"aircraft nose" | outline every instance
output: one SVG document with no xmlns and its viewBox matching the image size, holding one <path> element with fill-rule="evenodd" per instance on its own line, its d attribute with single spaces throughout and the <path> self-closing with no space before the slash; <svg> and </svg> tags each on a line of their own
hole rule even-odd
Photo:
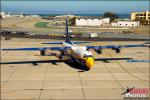
<svg viewBox="0 0 150 100">
<path fill-rule="evenodd" d="M 94 59 L 92 57 L 88 57 L 86 60 L 86 64 L 88 68 L 91 68 L 94 64 Z"/>
</svg>

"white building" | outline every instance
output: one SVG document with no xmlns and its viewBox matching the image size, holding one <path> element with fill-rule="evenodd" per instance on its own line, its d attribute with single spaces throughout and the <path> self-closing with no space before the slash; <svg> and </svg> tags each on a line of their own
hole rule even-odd
<svg viewBox="0 0 150 100">
<path fill-rule="evenodd" d="M 28 15 L 27 17 L 27 15 L 24 17 L 29 18 L 42 18 L 38 15 Z"/>
<path fill-rule="evenodd" d="M 111 26 L 122 27 L 135 27 L 139 26 L 140 22 L 138 21 L 132 21 L 124 20 L 126 21 L 121 21 L 113 22 L 112 21 Z"/>
<path fill-rule="evenodd" d="M 104 24 L 109 24 L 110 22 L 110 18 L 105 18 L 101 19 L 76 19 L 76 26 L 102 26 Z"/>
<path fill-rule="evenodd" d="M 0 15 L 2 18 L 5 18 L 5 12 L 1 12 Z"/>
<path fill-rule="evenodd" d="M 12 15 L 12 17 L 16 17 L 20 18 L 25 17 L 21 14 L 14 14 L 16 15 Z"/>
<path fill-rule="evenodd" d="M 11 16 L 11 15 L 4 12 L 0 12 L 1 19 L 2 18 L 10 18 Z"/>
</svg>

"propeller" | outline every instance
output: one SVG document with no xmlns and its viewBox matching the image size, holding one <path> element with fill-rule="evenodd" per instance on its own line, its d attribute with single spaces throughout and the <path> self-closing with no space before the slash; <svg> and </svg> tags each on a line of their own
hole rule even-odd
<svg viewBox="0 0 150 100">
<path fill-rule="evenodd" d="M 116 53 L 120 53 L 120 48 L 116 48 L 115 51 Z"/>
<path fill-rule="evenodd" d="M 115 47 L 111 49 L 113 50 L 117 53 L 121 53 L 119 52 L 121 51 L 119 47 Z"/>
<path fill-rule="evenodd" d="M 58 57 L 60 59 L 62 59 L 65 54 L 64 51 L 61 51 L 61 52 Z"/>
</svg>

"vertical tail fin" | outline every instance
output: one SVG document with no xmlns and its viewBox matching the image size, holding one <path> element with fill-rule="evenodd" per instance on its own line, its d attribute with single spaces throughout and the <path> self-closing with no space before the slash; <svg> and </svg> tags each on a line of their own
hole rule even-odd
<svg viewBox="0 0 150 100">
<path fill-rule="evenodd" d="M 68 17 L 66 15 L 66 41 L 64 42 L 71 44 L 73 43 L 70 41 L 70 35 L 68 31 Z"/>
</svg>

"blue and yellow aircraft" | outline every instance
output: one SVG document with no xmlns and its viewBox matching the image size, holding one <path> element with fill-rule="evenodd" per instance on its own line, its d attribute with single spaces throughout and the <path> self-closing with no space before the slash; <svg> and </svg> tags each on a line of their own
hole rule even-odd
<svg viewBox="0 0 150 100">
<path fill-rule="evenodd" d="M 104 60 L 102 61 L 113 60 L 120 60 L 131 59 L 129 58 L 116 58 L 110 59 L 111 58 L 101 59 L 100 58 L 94 59 L 94 57 L 91 51 L 90 50 L 92 49 L 98 54 L 102 53 L 102 49 L 110 49 L 115 50 L 116 53 L 120 53 L 121 48 L 125 48 L 138 47 L 145 47 L 145 45 L 116 45 L 98 46 L 79 46 L 75 44 L 91 43 L 89 42 L 72 42 L 70 39 L 69 33 L 68 30 L 68 20 L 66 16 L 66 38 L 65 42 L 53 42 L 41 43 L 44 44 L 61 44 L 64 46 L 62 47 L 46 47 L 36 48 L 38 47 L 32 48 L 5 48 L 1 50 L 9 50 L 7 51 L 14 50 L 25 50 L 30 51 L 28 50 L 36 51 L 40 51 L 41 56 L 44 56 L 48 50 L 55 51 L 59 51 L 61 52 L 59 56 L 58 55 L 59 60 L 55 60 L 39 61 L 25 61 L 20 63 L 18 62 L 1 62 L 0 64 L 23 64 L 30 63 L 34 64 L 41 63 L 50 63 L 54 64 L 54 63 L 67 61 L 70 62 L 74 62 L 82 66 L 83 67 L 87 68 L 88 70 L 94 65 L 95 61 L 99 61 Z M 57 55 L 52 55 L 55 56 Z"/>
</svg>

